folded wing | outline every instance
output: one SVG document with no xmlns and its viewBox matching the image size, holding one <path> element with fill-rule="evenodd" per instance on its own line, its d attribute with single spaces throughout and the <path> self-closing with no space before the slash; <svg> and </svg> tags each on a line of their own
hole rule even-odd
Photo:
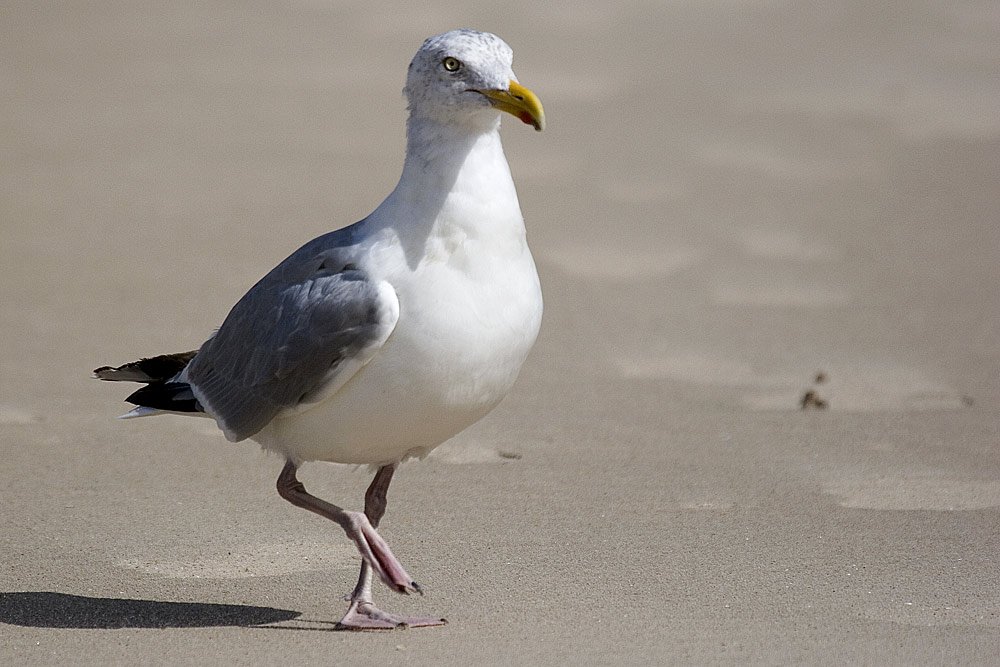
<svg viewBox="0 0 1000 667">
<path fill-rule="evenodd" d="M 306 278 L 289 280 L 281 265 L 264 278 L 238 302 L 214 336 L 205 343 L 178 379 L 189 384 L 198 403 L 217 421 L 229 440 L 236 441 L 252 436 L 282 412 L 297 410 L 327 398 L 369 361 L 388 338 L 398 318 L 399 308 L 395 291 L 385 281 L 375 281 L 350 263 L 338 268 L 333 261 L 320 257 Z"/>
</svg>

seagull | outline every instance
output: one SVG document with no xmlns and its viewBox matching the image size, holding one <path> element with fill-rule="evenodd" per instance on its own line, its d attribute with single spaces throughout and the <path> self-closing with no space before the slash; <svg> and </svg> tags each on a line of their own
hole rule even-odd
<svg viewBox="0 0 1000 667">
<path fill-rule="evenodd" d="M 373 574 L 397 593 L 422 592 L 376 530 L 385 511 L 387 490 L 398 465 L 409 458 L 420 458 L 491 411 L 510 390 L 536 338 L 542 317 L 542 295 L 515 188 L 498 133 L 502 111 L 541 131 L 545 124 L 544 110 L 536 94 L 519 84 L 512 70 L 512 50 L 500 37 L 461 28 L 426 39 L 410 63 L 404 92 L 408 102 L 405 161 L 398 185 L 367 218 L 309 241 L 270 271 L 237 302 L 221 325 L 197 351 L 157 356 L 93 371 L 97 379 L 146 383 L 125 400 L 136 406 L 122 418 L 169 414 L 212 417 L 230 442 L 250 439 L 285 459 L 276 487 L 283 499 L 337 523 L 361 552 L 361 572 L 339 627 L 359 630 L 443 625 L 439 617 L 406 617 L 382 611 L 372 601 Z M 310 494 L 296 476 L 299 466 L 312 461 L 368 465 L 377 471 L 366 493 L 363 512 L 347 510 Z"/>
</svg>

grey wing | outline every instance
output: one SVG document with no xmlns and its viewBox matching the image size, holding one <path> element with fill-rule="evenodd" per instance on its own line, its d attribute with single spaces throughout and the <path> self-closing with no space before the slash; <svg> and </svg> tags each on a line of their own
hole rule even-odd
<svg viewBox="0 0 1000 667">
<path fill-rule="evenodd" d="M 254 435 L 282 412 L 327 395 L 341 386 L 377 352 L 395 327 L 399 311 L 397 296 L 389 283 L 373 280 L 350 264 L 337 273 L 328 272 L 323 263 L 310 276 L 288 281 L 288 271 L 276 270 L 260 281 L 238 302 L 215 335 L 206 342 L 186 370 L 185 377 L 204 409 L 215 418 L 229 440 L 238 441 Z"/>
</svg>

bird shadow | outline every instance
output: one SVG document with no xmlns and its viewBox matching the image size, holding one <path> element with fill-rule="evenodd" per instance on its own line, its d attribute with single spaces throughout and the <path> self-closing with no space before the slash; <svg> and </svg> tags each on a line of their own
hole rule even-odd
<svg viewBox="0 0 1000 667">
<path fill-rule="evenodd" d="M 1 592 L 0 597 L 0 623 L 41 628 L 99 629 L 146 628 L 251 627 L 298 619 L 300 612 L 257 606 L 88 597 L 54 592 Z"/>
</svg>

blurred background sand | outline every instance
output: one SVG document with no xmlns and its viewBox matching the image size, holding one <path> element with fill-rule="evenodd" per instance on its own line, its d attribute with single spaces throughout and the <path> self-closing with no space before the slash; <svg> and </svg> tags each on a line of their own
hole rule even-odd
<svg viewBox="0 0 1000 667">
<path fill-rule="evenodd" d="M 448 3 L 182 2 L 6 3 L 0 10 L 0 156 L 0 445 L 4 498 L 0 539 L 0 662 L 7 664 L 314 664 L 363 660 L 392 664 L 992 664 L 999 652 L 1000 315 L 1000 10 L 995 2 L 890 3 L 713 0 L 708 2 Z M 421 463 L 405 465 L 393 485 L 383 533 L 429 594 L 419 599 L 382 599 L 388 609 L 449 617 L 445 629 L 357 635 L 328 633 L 353 582 L 357 557 L 341 533 L 279 500 L 272 487 L 281 463 L 248 444 L 231 445 L 202 420 L 115 421 L 125 390 L 88 379 L 92 367 L 197 347 L 250 285 L 303 241 L 366 216 L 395 184 L 402 163 L 405 66 L 425 37 L 460 25 L 496 32 L 514 47 L 517 76 L 544 101 L 550 127 L 540 135 L 507 118 L 503 134 L 547 300 L 542 334 L 513 394 L 496 412 Z M 367 473 L 313 464 L 303 478 L 317 495 L 360 508 Z M 800 410 L 810 389 L 828 408 Z"/>
</svg>

